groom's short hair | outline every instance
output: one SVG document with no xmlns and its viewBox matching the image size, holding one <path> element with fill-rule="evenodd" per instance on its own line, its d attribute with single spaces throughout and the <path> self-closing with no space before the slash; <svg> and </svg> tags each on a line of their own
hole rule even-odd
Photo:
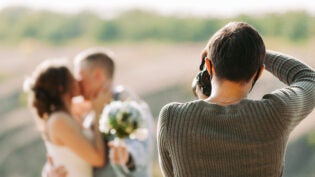
<svg viewBox="0 0 315 177">
<path fill-rule="evenodd" d="M 208 57 L 211 61 L 214 67 L 216 76 L 220 79 L 224 79 L 237 82 L 248 82 L 253 76 L 263 65 L 266 52 L 265 47 L 263 40 L 257 31 L 253 27 L 246 23 L 242 22 L 231 22 L 226 25 L 217 31 L 210 39 L 208 45 Z"/>
<path fill-rule="evenodd" d="M 76 65 L 85 65 L 90 69 L 101 68 L 107 73 L 110 78 L 113 78 L 115 69 L 115 64 L 113 60 L 113 54 L 110 50 L 102 48 L 90 48 L 81 52 L 75 57 L 75 61 L 74 61 Z"/>
</svg>

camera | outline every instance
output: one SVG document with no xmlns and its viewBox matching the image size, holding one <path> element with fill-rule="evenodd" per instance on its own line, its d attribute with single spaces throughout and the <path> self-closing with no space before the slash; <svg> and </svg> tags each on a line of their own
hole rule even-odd
<svg viewBox="0 0 315 177">
<path fill-rule="evenodd" d="M 196 89 L 197 85 L 199 86 L 203 94 L 207 96 L 210 96 L 212 87 L 211 84 L 211 77 L 207 70 L 205 68 L 201 71 L 200 71 L 194 79 L 192 83 L 192 89 L 195 96 L 197 97 Z"/>
</svg>

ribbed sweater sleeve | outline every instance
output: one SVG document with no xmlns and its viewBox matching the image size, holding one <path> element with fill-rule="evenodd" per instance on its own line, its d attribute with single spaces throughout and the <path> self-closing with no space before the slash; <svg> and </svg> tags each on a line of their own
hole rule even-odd
<svg viewBox="0 0 315 177">
<path fill-rule="evenodd" d="M 279 117 L 284 123 L 287 127 L 289 131 L 291 130 L 304 118 L 314 109 L 315 103 L 315 70 L 291 56 L 272 51 L 267 51 L 265 62 L 266 69 L 279 79 L 281 81 L 288 85 L 288 87 L 274 91 L 272 94 L 265 95 L 264 98 L 270 98 L 272 106 L 277 110 L 280 116 Z"/>
<path fill-rule="evenodd" d="M 160 112 L 158 123 L 157 132 L 157 139 L 159 158 L 159 162 L 162 169 L 163 176 L 167 176 L 169 177 L 173 176 L 173 169 L 172 165 L 171 158 L 167 149 L 169 146 L 167 143 L 167 136 L 168 134 L 167 129 L 168 125 L 170 104 L 165 106 L 164 106 Z"/>
</svg>

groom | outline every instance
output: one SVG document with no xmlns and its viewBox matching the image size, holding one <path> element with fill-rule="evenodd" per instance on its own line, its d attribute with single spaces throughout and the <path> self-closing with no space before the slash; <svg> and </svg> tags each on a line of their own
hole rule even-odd
<svg viewBox="0 0 315 177">
<path fill-rule="evenodd" d="M 132 176 L 139 177 L 151 177 L 151 164 L 153 152 L 153 135 L 152 131 L 153 117 L 147 104 L 136 96 L 127 91 L 122 87 L 115 87 L 113 84 L 113 79 L 115 67 L 110 51 L 100 48 L 92 48 L 81 52 L 75 57 L 74 64 L 74 74 L 79 83 L 81 89 L 81 93 L 85 100 L 90 101 L 93 114 L 88 114 L 83 121 L 83 126 L 86 128 L 92 128 L 94 124 L 93 122 L 98 121 L 103 108 L 113 100 L 130 100 L 137 101 L 141 106 L 145 115 L 144 116 L 146 121 L 145 124 L 149 132 L 149 135 L 147 139 L 143 141 L 129 139 L 125 139 L 125 146 L 118 146 L 111 142 L 113 141 L 106 140 L 106 154 L 105 159 L 106 165 L 101 168 L 94 168 L 94 175 L 92 176 L 99 177 L 105 176 L 118 177 Z M 56 167 L 48 173 L 48 176 L 57 177 L 65 176 L 67 170 L 62 167 Z"/>
</svg>

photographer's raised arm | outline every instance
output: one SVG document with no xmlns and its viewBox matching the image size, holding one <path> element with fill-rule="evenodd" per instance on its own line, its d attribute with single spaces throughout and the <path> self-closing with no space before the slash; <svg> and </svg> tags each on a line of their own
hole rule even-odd
<svg viewBox="0 0 315 177">
<path fill-rule="evenodd" d="M 290 86 L 282 89 L 272 92 L 272 96 L 268 95 L 264 96 L 264 98 L 271 99 L 273 104 L 272 105 L 279 113 L 281 118 L 286 121 L 291 128 L 298 124 L 298 122 L 304 118 L 314 109 L 315 103 L 315 73 L 314 69 L 291 56 L 272 51 L 267 51 L 265 62 L 266 69 L 270 72 L 285 84 Z"/>
<path fill-rule="evenodd" d="M 269 50 L 268 50 L 266 54 L 265 63 L 266 69 L 281 80 L 283 82 L 288 85 L 291 85 L 298 82 L 305 81 L 305 86 L 309 85 L 310 86 L 314 86 L 315 79 L 315 75 L 314 69 L 295 58 L 291 56 L 277 52 Z"/>
</svg>

